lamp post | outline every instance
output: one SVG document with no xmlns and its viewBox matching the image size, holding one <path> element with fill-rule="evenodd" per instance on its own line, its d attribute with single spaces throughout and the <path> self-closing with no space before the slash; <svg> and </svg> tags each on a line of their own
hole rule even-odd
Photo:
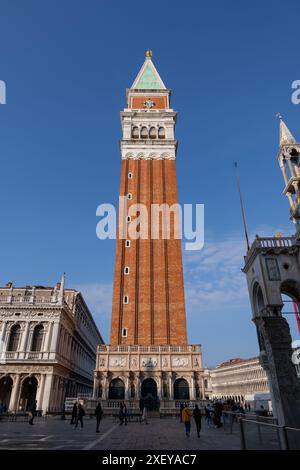
<svg viewBox="0 0 300 470">
<path fill-rule="evenodd" d="M 65 411 L 65 400 L 67 395 L 68 381 L 65 382 L 64 392 L 64 396 L 62 412 L 61 418 L 62 420 L 66 420 Z"/>
</svg>

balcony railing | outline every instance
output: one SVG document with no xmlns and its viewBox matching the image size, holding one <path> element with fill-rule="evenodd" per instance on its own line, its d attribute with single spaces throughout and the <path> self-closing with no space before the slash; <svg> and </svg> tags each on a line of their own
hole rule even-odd
<svg viewBox="0 0 300 470">
<path fill-rule="evenodd" d="M 49 352 L 45 351 L 41 352 L 21 351 L 6 351 L 0 353 L 0 360 L 2 361 L 11 360 L 9 361 L 28 360 L 38 361 L 49 360 L 55 360 L 57 355 L 53 352 Z"/>
<path fill-rule="evenodd" d="M 182 353 L 197 352 L 197 353 L 201 352 L 201 345 L 183 345 L 179 346 L 171 345 L 98 345 L 97 349 L 97 353 L 102 353 L 107 352 L 112 353 L 116 352 L 117 353 L 161 353 L 159 352 L 168 353 Z"/>
<path fill-rule="evenodd" d="M 277 248 L 288 247 L 292 246 L 292 245 L 294 241 L 294 237 L 257 237 L 254 242 L 252 246 L 258 248 Z"/>
<path fill-rule="evenodd" d="M 10 304 L 18 304 L 18 305 L 23 304 L 44 305 L 44 304 L 61 305 L 60 301 L 50 297 L 34 298 L 30 297 L 18 296 L 5 296 L 1 295 L 0 298 L 0 302 L 1 304 L 5 303 Z M 67 305 L 66 301 L 64 299 L 64 305 Z"/>
<path fill-rule="evenodd" d="M 292 237 L 262 237 L 256 236 L 256 237 L 251 246 L 245 258 L 246 265 L 248 261 L 252 256 L 256 249 L 257 249 L 288 248 L 292 247 L 295 243 L 296 241 L 295 237 L 291 236 Z"/>
</svg>

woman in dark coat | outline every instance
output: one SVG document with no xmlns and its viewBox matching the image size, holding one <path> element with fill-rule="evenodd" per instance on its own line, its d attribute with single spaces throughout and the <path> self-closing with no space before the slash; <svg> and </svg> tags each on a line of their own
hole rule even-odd
<svg viewBox="0 0 300 470">
<path fill-rule="evenodd" d="M 196 403 L 195 408 L 193 411 L 193 416 L 195 421 L 198 438 L 200 438 L 201 424 L 201 411 Z"/>
<path fill-rule="evenodd" d="M 103 411 L 100 402 L 99 402 L 95 410 L 96 422 L 96 432 L 99 433 L 99 429 L 100 423 L 103 413 Z"/>
<path fill-rule="evenodd" d="M 73 406 L 71 418 L 70 424 L 75 424 L 77 419 L 77 415 L 78 409 L 77 402 L 75 402 Z"/>
<path fill-rule="evenodd" d="M 127 408 L 124 401 L 120 403 L 119 417 L 120 421 L 120 425 L 124 425 L 123 424 L 125 420 L 125 425 L 127 425 Z"/>
<path fill-rule="evenodd" d="M 79 420 L 81 425 L 81 430 L 83 427 L 83 417 L 85 416 L 85 412 L 83 407 L 79 402 L 78 409 L 78 413 L 76 421 L 75 428 L 76 429 L 78 425 Z"/>
</svg>

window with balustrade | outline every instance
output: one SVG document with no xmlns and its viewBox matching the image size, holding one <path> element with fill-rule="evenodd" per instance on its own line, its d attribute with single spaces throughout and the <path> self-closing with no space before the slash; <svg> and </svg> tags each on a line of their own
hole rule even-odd
<svg viewBox="0 0 300 470">
<path fill-rule="evenodd" d="M 16 351 L 19 349 L 19 345 L 21 336 L 21 327 L 19 324 L 12 326 L 9 338 L 7 351 Z"/>
<path fill-rule="evenodd" d="M 43 325 L 37 325 L 34 330 L 33 335 L 31 350 L 32 351 L 38 352 L 41 351 L 43 342 L 44 334 L 44 329 Z"/>
</svg>

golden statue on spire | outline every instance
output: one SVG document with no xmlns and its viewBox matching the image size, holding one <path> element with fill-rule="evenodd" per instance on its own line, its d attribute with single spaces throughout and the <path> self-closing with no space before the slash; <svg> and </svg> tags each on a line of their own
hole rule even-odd
<svg viewBox="0 0 300 470">
<path fill-rule="evenodd" d="M 152 56 L 152 50 L 148 49 L 146 52 L 146 56 L 147 58 L 151 58 Z"/>
</svg>

